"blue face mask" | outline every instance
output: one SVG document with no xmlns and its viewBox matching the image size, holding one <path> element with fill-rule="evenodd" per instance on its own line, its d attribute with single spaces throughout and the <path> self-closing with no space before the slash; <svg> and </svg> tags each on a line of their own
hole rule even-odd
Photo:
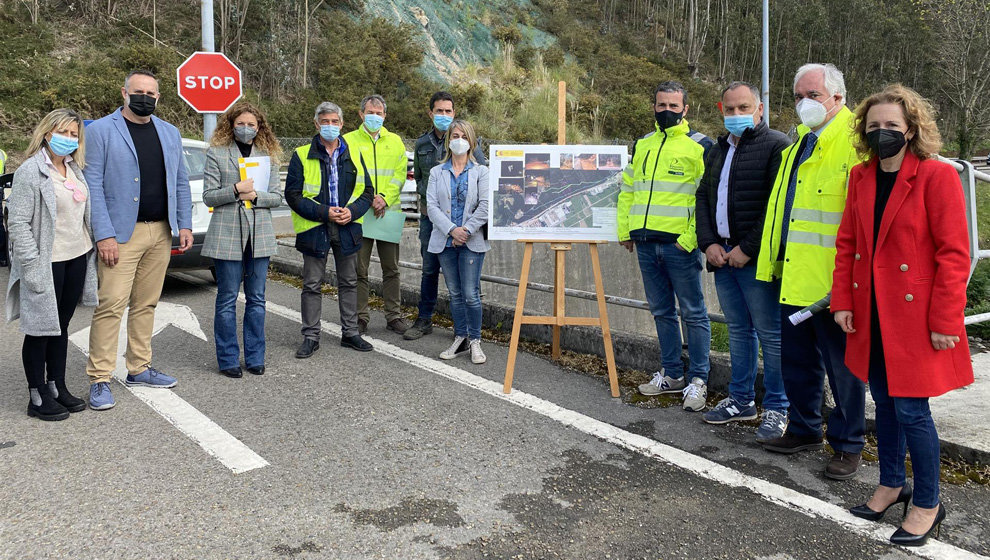
<svg viewBox="0 0 990 560">
<path fill-rule="evenodd" d="M 55 155 L 64 157 L 73 153 L 76 151 L 79 145 L 78 139 L 76 139 L 65 136 L 59 134 L 53 133 L 51 138 L 48 142 L 48 146 Z"/>
<path fill-rule="evenodd" d="M 384 118 L 380 116 L 373 114 L 367 114 L 364 118 L 364 125 L 366 129 L 370 132 L 375 132 L 379 131 L 382 127 L 384 122 Z"/>
<path fill-rule="evenodd" d="M 340 134 L 341 128 L 335 125 L 320 125 L 320 137 L 327 141 L 331 142 L 338 138 Z"/>
<path fill-rule="evenodd" d="M 754 128 L 754 115 L 750 114 L 751 115 L 730 115 L 724 116 L 724 126 L 733 136 L 741 137 L 746 130 L 749 129 Z"/>
<path fill-rule="evenodd" d="M 447 131 L 453 121 L 453 117 L 445 115 L 433 115 L 433 123 L 436 129 L 440 131 Z"/>
</svg>

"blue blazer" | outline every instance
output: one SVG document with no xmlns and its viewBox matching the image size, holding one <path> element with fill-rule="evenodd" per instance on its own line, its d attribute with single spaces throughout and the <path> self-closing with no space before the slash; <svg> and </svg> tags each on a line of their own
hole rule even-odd
<svg viewBox="0 0 990 560">
<path fill-rule="evenodd" d="M 96 241 L 115 237 L 119 243 L 126 243 L 130 238 L 136 225 L 140 192 L 140 174 L 136 151 L 121 110 L 121 109 L 86 126 L 86 166 L 83 171 L 90 190 L 93 232 Z M 169 221 L 173 236 L 177 236 L 180 229 L 191 229 L 191 197 L 187 171 L 182 151 L 181 135 L 176 127 L 152 115 L 162 147 L 166 172 Z"/>
</svg>

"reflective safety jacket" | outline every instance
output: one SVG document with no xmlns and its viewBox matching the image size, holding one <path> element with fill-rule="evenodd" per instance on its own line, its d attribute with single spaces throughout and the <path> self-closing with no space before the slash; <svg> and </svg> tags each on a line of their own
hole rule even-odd
<svg viewBox="0 0 990 560">
<path fill-rule="evenodd" d="M 7 158 L 7 153 L 2 150 L 0 150 L 0 175 L 4 174 L 5 172 L 5 166 Z"/>
<path fill-rule="evenodd" d="M 687 251 L 693 251 L 697 246 L 695 227 L 695 197 L 698 185 L 704 172 L 704 147 L 700 142 L 704 135 L 692 135 L 687 121 L 683 120 L 677 125 L 661 131 L 658 125 L 655 131 L 639 139 L 634 146 L 632 160 L 623 172 L 623 181 L 618 199 L 617 218 L 618 237 L 620 241 L 645 240 L 652 231 L 667 234 Z"/>
<path fill-rule="evenodd" d="M 378 139 L 374 141 L 362 124 L 355 130 L 344 135 L 352 161 L 357 168 L 357 184 L 354 192 L 359 192 L 366 188 L 383 197 L 390 210 L 401 211 L 400 193 L 407 177 L 408 160 L 403 142 L 400 136 L 389 131 L 384 126 L 380 129 Z M 365 169 L 367 169 L 373 184 L 365 186 Z"/>
<path fill-rule="evenodd" d="M 834 244 L 845 206 L 848 181 L 851 168 L 861 161 L 853 145 L 853 113 L 844 106 L 822 132 L 809 158 L 796 168 L 794 164 L 803 150 L 809 130 L 805 125 L 798 126 L 799 140 L 783 151 L 781 163 L 769 199 L 758 260 L 756 278 L 766 281 L 781 279 L 780 303 L 795 306 L 807 306 L 825 297 L 831 290 L 836 249 Z M 792 175 L 796 175 L 796 187 L 783 254 L 781 254 L 781 234 L 788 186 Z"/>
</svg>

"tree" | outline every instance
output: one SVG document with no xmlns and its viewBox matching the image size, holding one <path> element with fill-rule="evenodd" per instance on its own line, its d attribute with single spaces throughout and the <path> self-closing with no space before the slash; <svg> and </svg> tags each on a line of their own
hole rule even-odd
<svg viewBox="0 0 990 560">
<path fill-rule="evenodd" d="M 938 73 L 941 78 L 936 86 L 940 96 L 952 113 L 946 116 L 955 126 L 955 138 L 958 144 L 959 159 L 971 159 L 974 148 L 990 136 L 990 56 L 990 7 L 985 0 L 926 0 L 936 32 L 940 39 L 934 53 Z"/>
</svg>

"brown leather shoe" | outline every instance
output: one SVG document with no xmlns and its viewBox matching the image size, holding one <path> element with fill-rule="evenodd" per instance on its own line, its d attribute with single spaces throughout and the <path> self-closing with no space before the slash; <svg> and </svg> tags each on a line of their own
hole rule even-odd
<svg viewBox="0 0 990 560">
<path fill-rule="evenodd" d="M 861 461 L 861 453 L 836 452 L 827 465 L 824 473 L 827 478 L 838 480 L 846 480 L 852 478 L 857 471 Z"/>
<path fill-rule="evenodd" d="M 820 436 L 798 436 L 785 432 L 783 436 L 768 441 L 761 444 L 765 450 L 778 453 L 787 454 L 793 454 L 801 451 L 822 449 L 823 445 L 823 438 Z"/>
<path fill-rule="evenodd" d="M 401 335 L 405 333 L 409 329 L 409 325 L 401 318 L 397 318 L 387 322 L 387 329 L 395 332 Z"/>
</svg>

